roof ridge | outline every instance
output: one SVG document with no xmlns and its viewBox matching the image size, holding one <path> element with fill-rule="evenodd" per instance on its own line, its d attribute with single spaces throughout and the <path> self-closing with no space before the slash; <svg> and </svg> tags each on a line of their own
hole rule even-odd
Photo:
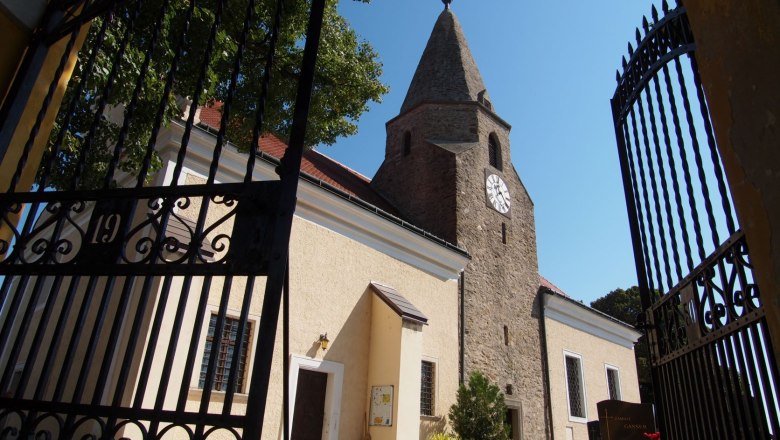
<svg viewBox="0 0 780 440">
<path fill-rule="evenodd" d="M 367 183 L 371 183 L 371 179 L 365 175 L 343 163 L 313 148 L 306 151 L 308 152 L 315 153 L 345 169 L 363 180 Z"/>
</svg>

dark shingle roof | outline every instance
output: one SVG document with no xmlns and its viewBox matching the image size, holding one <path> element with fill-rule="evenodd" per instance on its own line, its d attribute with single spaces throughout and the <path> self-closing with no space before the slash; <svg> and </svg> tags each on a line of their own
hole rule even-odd
<svg viewBox="0 0 780 440">
<path fill-rule="evenodd" d="M 451 10 L 444 10 L 439 16 L 420 60 L 401 109 L 402 113 L 420 103 L 426 101 L 482 101 L 489 100 L 483 80 L 470 51 L 459 22 Z"/>
<path fill-rule="evenodd" d="M 375 282 L 371 282 L 370 285 L 372 289 L 386 304 L 404 319 L 418 322 L 423 324 L 427 324 L 428 318 L 410 302 L 393 288 Z"/>
</svg>

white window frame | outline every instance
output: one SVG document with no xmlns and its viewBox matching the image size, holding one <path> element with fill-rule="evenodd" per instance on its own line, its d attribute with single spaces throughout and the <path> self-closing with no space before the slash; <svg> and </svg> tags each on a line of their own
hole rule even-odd
<svg viewBox="0 0 780 440">
<path fill-rule="evenodd" d="M 340 409 L 342 398 L 342 391 L 344 376 L 344 365 L 340 363 L 311 358 L 291 353 L 288 389 L 289 396 L 288 411 L 289 416 L 288 425 L 288 433 L 292 434 L 296 393 L 299 371 L 303 369 L 327 374 L 327 379 L 323 425 L 323 440 L 339 440 Z"/>
<path fill-rule="evenodd" d="M 612 399 L 609 389 L 609 370 L 612 370 L 616 372 L 617 384 L 617 395 L 615 400 L 622 400 L 622 390 L 620 370 L 617 366 L 604 363 L 605 371 L 605 376 L 607 391 L 607 395 L 609 399 Z"/>
<path fill-rule="evenodd" d="M 584 370 L 584 364 L 582 355 L 564 350 L 563 354 L 564 380 L 565 378 L 564 385 L 566 392 L 566 404 L 569 421 L 577 423 L 587 423 L 588 419 L 588 408 L 587 401 L 588 403 L 586 388 Z M 566 363 L 566 357 L 576 358 L 578 360 L 580 372 L 580 385 L 582 397 L 582 404 L 584 413 L 584 417 L 573 416 L 571 413 L 571 408 L 569 392 L 569 388 L 568 369 Z"/>
</svg>

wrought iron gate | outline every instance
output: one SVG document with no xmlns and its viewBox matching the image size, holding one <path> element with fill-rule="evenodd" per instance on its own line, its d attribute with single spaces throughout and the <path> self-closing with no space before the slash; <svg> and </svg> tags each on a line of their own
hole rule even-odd
<svg viewBox="0 0 780 440">
<path fill-rule="evenodd" d="M 618 87 L 611 102 L 642 302 L 646 312 L 644 325 L 650 346 L 657 414 L 663 439 L 774 439 L 780 434 L 778 391 L 779 382 L 760 292 L 753 273 L 744 233 L 738 228 L 720 160 L 694 53 L 695 45 L 683 5 L 670 9 L 664 0 L 661 18 L 654 6 L 650 21 L 645 17 L 641 31 L 636 29 L 636 49 L 629 43 L 629 60 L 623 59 L 623 72 L 617 74 Z"/>
<path fill-rule="evenodd" d="M 0 195 L 0 370 L 0 438 L 144 438 L 259 438 L 262 431 L 303 145 L 325 1 L 241 0 L 85 0 L 51 2 L 0 116 L 0 150 L 5 154 L 15 133 L 28 122 L 22 153 L 6 193 Z M 287 152 L 277 168 L 280 179 L 261 181 L 254 176 L 255 152 L 268 118 L 275 65 L 276 48 L 284 43 L 300 56 L 286 75 L 298 79 L 295 103 L 278 103 L 293 112 Z M 65 48 L 42 104 L 34 109 L 34 120 L 22 121 L 21 115 L 50 46 L 65 41 Z M 60 80 L 78 51 L 77 63 L 51 133 L 44 126 Z M 216 137 L 199 128 L 197 119 L 203 108 L 219 108 Z M 284 21 L 293 14 L 308 21 L 306 38 L 283 33 L 293 25 Z M 38 168 L 35 187 L 24 191 L 18 188 L 25 173 Z M 241 157 L 243 171 L 227 173 L 224 156 Z M 31 161 L 42 138 L 46 149 L 39 166 Z M 184 179 L 186 169 L 201 171 L 199 177 Z M 243 105 L 240 118 L 230 114 Z"/>
</svg>

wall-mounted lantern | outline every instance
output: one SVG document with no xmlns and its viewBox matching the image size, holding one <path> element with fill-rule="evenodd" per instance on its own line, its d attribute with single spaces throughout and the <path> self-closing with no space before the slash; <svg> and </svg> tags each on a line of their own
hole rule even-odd
<svg viewBox="0 0 780 440">
<path fill-rule="evenodd" d="M 318 341 L 319 342 L 322 349 L 324 351 L 328 348 L 329 340 L 327 336 L 327 333 L 323 334 L 320 334 Z"/>
</svg>

